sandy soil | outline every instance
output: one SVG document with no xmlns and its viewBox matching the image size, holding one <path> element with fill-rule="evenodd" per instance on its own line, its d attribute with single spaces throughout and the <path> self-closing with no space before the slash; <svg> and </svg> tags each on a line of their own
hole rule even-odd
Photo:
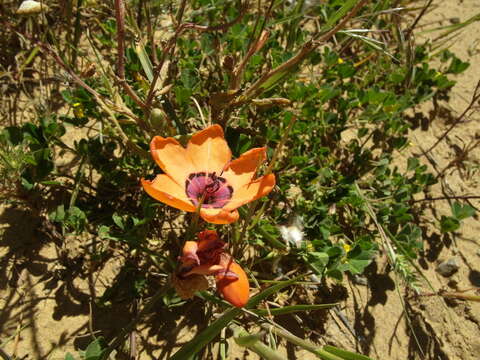
<svg viewBox="0 0 480 360">
<path fill-rule="evenodd" d="M 93 279 L 90 270 L 93 262 L 77 250 L 78 239 L 71 239 L 70 245 L 59 252 L 57 246 L 38 230 L 38 219 L 28 211 L 19 207 L 1 207 L 0 212 L 0 337 L 1 346 L 9 353 L 25 359 L 63 359 L 67 351 L 74 353 L 88 344 L 92 333 L 108 336 L 131 319 L 131 310 L 119 292 L 112 300 L 115 304 L 115 312 L 89 304 L 92 293 L 102 294 L 106 286 L 119 276 L 120 262 L 114 259 Z M 366 272 L 367 286 L 357 285 L 350 281 L 344 283 L 349 296 L 341 305 L 341 311 L 355 332 L 354 336 L 336 312 L 315 312 L 310 315 L 312 323 L 319 327 L 313 329 L 311 340 L 359 351 L 377 359 L 478 359 L 480 352 L 480 303 L 443 299 L 437 296 L 407 297 L 402 289 L 396 289 L 396 280 L 381 258 Z M 433 169 L 432 162 L 441 170 L 454 158 L 458 148 L 467 144 L 480 132 L 478 114 L 472 115 L 431 152 L 431 161 L 421 155 L 421 149 L 428 149 L 444 131 L 449 122 L 464 110 L 480 75 L 480 22 L 468 27 L 452 44 L 451 50 L 463 60 L 467 60 L 472 64 L 467 72 L 459 76 L 450 101 L 417 110 L 425 116 L 425 126 L 414 130 L 410 150 L 397 156 L 402 157 L 419 154 L 421 160 Z M 423 235 L 427 247 L 419 260 L 419 265 L 435 290 L 456 291 L 480 286 L 480 246 L 478 238 L 480 223 L 477 218 L 464 221 L 460 232 L 453 237 L 440 235 L 434 226 L 426 226 Z M 187 340 L 204 321 L 195 311 L 198 301 L 193 301 L 182 308 L 192 317 L 186 320 L 175 317 L 175 310 L 162 310 L 149 317 L 139 328 L 139 348 L 143 348 L 140 359 L 166 357 L 165 349 L 171 349 L 174 342 Z M 455 17 L 463 21 L 480 11 L 480 2 L 476 0 L 435 0 L 437 8 L 422 19 L 423 24 L 449 25 Z M 453 168 L 446 173 L 443 184 L 431 188 L 431 197 L 453 194 L 479 194 L 478 173 L 470 177 L 466 171 Z M 438 263 L 455 255 L 459 258 L 460 270 L 451 277 L 445 279 L 434 270 Z M 434 225 L 442 215 L 451 213 L 447 200 L 424 203 L 432 209 L 429 218 Z M 312 355 L 289 346 L 281 349 L 287 359 L 315 359 Z M 256 359 L 257 357 L 232 345 L 233 350 L 232 359 Z M 284 325 L 300 336 L 305 336 L 294 318 L 285 318 Z M 470 154 L 472 161 L 480 161 L 479 149 Z M 422 42 L 426 36 L 433 38 L 439 33 L 430 33 L 416 39 Z M 424 293 L 431 292 L 427 286 L 423 286 Z M 167 338 L 166 342 L 159 343 L 158 338 Z"/>
</svg>

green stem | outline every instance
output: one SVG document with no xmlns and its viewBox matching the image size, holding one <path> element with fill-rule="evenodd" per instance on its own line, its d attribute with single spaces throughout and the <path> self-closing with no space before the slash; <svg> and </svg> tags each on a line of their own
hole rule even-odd
<svg viewBox="0 0 480 360">
<path fill-rule="evenodd" d="M 84 173 L 85 157 L 82 157 L 81 161 L 74 180 L 75 186 L 70 199 L 69 205 L 69 209 L 73 209 L 72 208 L 75 204 L 78 194 L 80 187 L 81 180 L 83 176 Z"/>
<path fill-rule="evenodd" d="M 186 233 L 185 239 L 186 241 L 190 240 L 194 237 L 195 233 L 197 230 L 198 222 L 200 214 L 200 211 L 206 195 L 206 193 L 204 193 L 197 206 L 191 223 Z"/>
<path fill-rule="evenodd" d="M 78 0 L 77 5 L 77 9 L 75 22 L 74 29 L 75 27 L 74 33 L 74 37 L 72 47 L 72 51 L 71 65 L 75 68 L 77 58 L 78 54 L 78 46 L 82 32 L 82 30 L 80 26 L 81 10 L 82 10 L 83 0 Z"/>
</svg>

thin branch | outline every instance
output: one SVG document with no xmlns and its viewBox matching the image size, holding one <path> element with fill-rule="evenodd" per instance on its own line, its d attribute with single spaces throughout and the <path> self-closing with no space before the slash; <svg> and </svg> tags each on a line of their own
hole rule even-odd
<svg viewBox="0 0 480 360">
<path fill-rule="evenodd" d="M 245 67 L 250 59 L 256 52 L 260 51 L 265 44 L 268 39 L 269 35 L 269 31 L 263 31 L 257 38 L 255 42 L 251 45 L 247 53 L 243 59 L 233 72 L 230 88 L 232 90 L 238 90 L 240 87 L 240 83 L 242 79 Z"/>
<path fill-rule="evenodd" d="M 428 153 L 431 152 L 453 129 L 453 128 L 461 122 L 466 115 L 474 106 L 479 99 L 480 101 L 480 81 L 478 81 L 476 86 L 471 100 L 469 104 L 459 117 L 455 120 L 452 124 L 429 149 L 424 152 Z"/>
<path fill-rule="evenodd" d="M 129 85 L 126 80 L 127 79 L 121 79 L 117 77 L 117 79 L 116 79 L 118 83 L 132 99 L 140 108 L 144 109 L 146 106 L 145 104 L 139 97 L 135 92 Z"/>
<path fill-rule="evenodd" d="M 125 79 L 124 57 L 125 49 L 125 45 L 124 41 L 125 35 L 125 8 L 123 0 L 115 0 L 115 11 L 117 30 L 117 72 L 120 79 Z"/>
<path fill-rule="evenodd" d="M 173 56 L 173 54 L 178 36 L 184 31 L 184 27 L 181 24 L 185 9 L 187 1 L 186 0 L 182 0 L 178 9 L 175 20 L 177 25 L 177 28 L 173 36 L 168 40 L 167 44 L 163 47 L 162 52 L 162 56 L 160 61 L 155 68 L 153 77 L 148 94 L 146 99 L 145 104 L 144 112 L 147 117 L 150 115 L 151 107 L 154 95 L 155 95 L 156 85 L 159 79 L 161 71 L 166 59 L 171 51 Z"/>
<path fill-rule="evenodd" d="M 154 64 L 158 63 L 156 45 L 154 37 L 154 33 L 152 25 L 150 9 L 150 2 L 146 1 L 145 0 L 144 5 L 146 15 L 147 31 L 149 41 L 152 48 L 152 59 Z"/>
<path fill-rule="evenodd" d="M 177 38 L 181 31 L 177 30 L 173 37 L 169 40 L 167 44 L 162 50 L 162 56 L 158 64 L 154 70 L 154 74 L 146 100 L 144 110 L 146 115 L 149 115 L 155 92 L 156 86 L 160 76 L 161 70 L 164 64 L 168 54 L 173 50 Z"/>
<path fill-rule="evenodd" d="M 107 349 L 102 352 L 101 359 L 104 360 L 108 359 L 111 352 L 119 346 L 120 346 L 125 339 L 129 333 L 133 331 L 140 320 L 153 309 L 156 304 L 161 298 L 169 288 L 170 286 L 164 285 L 151 297 L 149 301 L 144 307 L 137 315 L 126 327 L 119 331 L 118 335 L 116 337 L 109 345 Z"/>
<path fill-rule="evenodd" d="M 405 35 L 405 38 L 408 39 L 420 20 L 425 14 L 426 12 L 433 2 L 433 0 L 428 0 L 428 3 L 424 6 L 422 10 L 412 24 L 407 31 Z"/>
<path fill-rule="evenodd" d="M 457 196 L 447 196 L 431 197 L 427 197 L 420 199 L 413 200 L 413 203 L 425 201 L 429 201 L 446 200 L 463 200 L 480 199 L 480 196 L 476 196 L 472 195 L 473 196 L 465 195 L 459 195 Z"/>
<path fill-rule="evenodd" d="M 178 26 L 181 23 L 185 10 L 187 2 L 186 0 L 182 0 L 180 4 L 179 8 L 177 12 L 175 20 L 176 20 Z"/>
</svg>

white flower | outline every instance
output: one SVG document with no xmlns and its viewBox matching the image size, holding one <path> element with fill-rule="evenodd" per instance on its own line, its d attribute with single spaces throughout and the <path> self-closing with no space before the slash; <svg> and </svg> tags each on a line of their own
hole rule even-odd
<svg viewBox="0 0 480 360">
<path fill-rule="evenodd" d="M 288 225 L 281 225 L 278 227 L 282 237 L 285 242 L 287 246 L 292 245 L 296 247 L 300 247 L 304 237 L 302 220 L 300 216 L 296 216 L 292 222 Z"/>
</svg>

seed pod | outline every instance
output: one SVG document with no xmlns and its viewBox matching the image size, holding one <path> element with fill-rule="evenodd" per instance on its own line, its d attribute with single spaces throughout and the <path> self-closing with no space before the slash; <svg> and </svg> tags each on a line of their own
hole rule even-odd
<svg viewBox="0 0 480 360">
<path fill-rule="evenodd" d="M 269 108 L 274 106 L 278 106 L 283 107 L 291 105 L 291 101 L 289 99 L 281 98 L 266 98 L 264 99 L 252 99 L 252 104 L 257 107 L 262 109 Z"/>
<path fill-rule="evenodd" d="M 157 108 L 153 108 L 151 111 L 150 116 L 150 122 L 152 126 L 156 129 L 163 129 L 164 124 L 165 126 L 165 121 L 166 115 L 161 109 Z"/>
</svg>

